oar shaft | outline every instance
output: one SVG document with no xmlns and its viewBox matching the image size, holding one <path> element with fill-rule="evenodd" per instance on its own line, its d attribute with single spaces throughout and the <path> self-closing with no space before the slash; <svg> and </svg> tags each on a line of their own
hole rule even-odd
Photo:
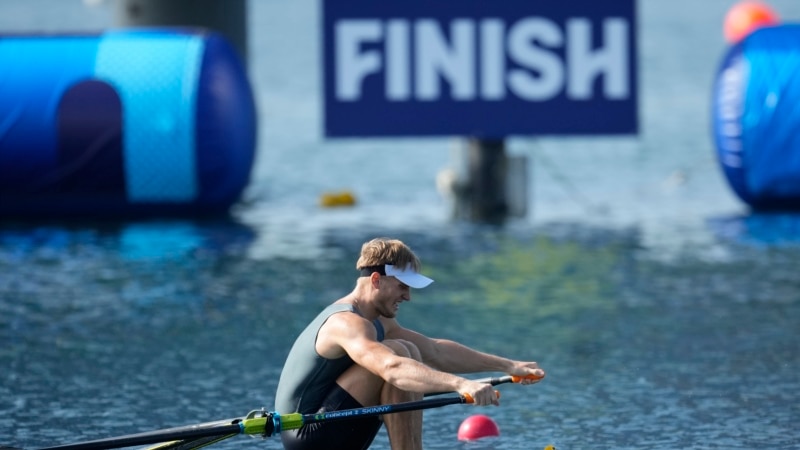
<svg viewBox="0 0 800 450">
<path fill-rule="evenodd" d="M 297 429 L 306 424 L 342 420 L 357 417 L 372 416 L 433 408 L 454 404 L 467 403 L 467 398 L 463 396 L 430 399 L 401 403 L 343 410 L 317 414 L 307 414 L 293 413 L 281 415 L 274 413 L 266 413 L 266 417 L 234 419 L 191 426 L 181 427 L 70 444 L 48 447 L 38 450 L 104 450 L 161 443 L 169 441 L 184 441 L 195 440 L 206 437 L 244 434 L 259 434 L 264 433 L 268 436 L 272 434 L 272 424 L 279 425 L 281 430 Z M 268 425 L 269 431 L 265 433 L 265 425 Z"/>
<path fill-rule="evenodd" d="M 356 417 L 371 416 L 427 409 L 455 404 L 466 403 L 466 399 L 462 396 L 457 397 L 452 397 L 432 399 L 393 404 L 381 405 L 329 412 L 318 414 L 307 414 L 303 415 L 305 424 L 331 421 Z"/>
<path fill-rule="evenodd" d="M 468 403 L 466 396 L 459 396 L 457 397 L 448 397 L 407 402 L 350 409 L 314 414 L 305 414 L 295 413 L 276 415 L 276 429 L 281 431 L 297 429 L 307 424 L 343 420 L 359 417 L 376 416 L 386 414 L 397 413 L 434 408 L 454 404 Z"/>
<path fill-rule="evenodd" d="M 203 437 L 216 436 L 241 433 L 241 428 L 239 424 L 231 424 L 208 427 L 191 427 L 135 434 L 103 439 L 43 448 L 39 450 L 101 450 L 152 444 L 175 440 L 194 439 Z"/>
</svg>

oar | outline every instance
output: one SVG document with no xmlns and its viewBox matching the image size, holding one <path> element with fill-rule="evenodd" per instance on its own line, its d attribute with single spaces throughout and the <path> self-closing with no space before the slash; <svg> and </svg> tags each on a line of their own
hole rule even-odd
<svg viewBox="0 0 800 450">
<path fill-rule="evenodd" d="M 173 441 L 150 447 L 146 450 L 195 450 L 221 441 L 236 435 L 227 435 L 223 436 L 205 437 L 191 439 L 186 439 Z M 495 386 L 506 383 L 518 383 L 525 379 L 540 380 L 542 377 L 531 375 L 523 377 L 517 376 L 511 376 L 491 377 L 474 380 Z M 441 392 L 425 394 L 425 397 L 453 393 L 451 392 Z"/>
<path fill-rule="evenodd" d="M 84 442 L 43 448 L 42 450 L 101 450 L 153 444 L 160 444 L 153 449 L 171 450 L 203 447 L 240 434 L 270 436 L 276 431 L 282 431 L 299 428 L 306 424 L 348 419 L 356 417 L 372 416 L 433 408 L 449 405 L 474 402 L 468 394 L 453 397 L 435 398 L 416 401 L 335 411 L 318 414 L 291 413 L 282 415 L 275 412 L 253 411 L 245 417 L 204 423 Z M 518 384 L 524 377 L 504 376 L 475 380 L 494 385 L 512 382 Z M 19 450 L 12 447 L 0 446 L 0 450 Z M 542 377 L 528 376 L 527 378 L 538 379 Z"/>
<path fill-rule="evenodd" d="M 190 440 L 209 437 L 221 438 L 205 444 L 206 445 L 239 434 L 270 436 L 276 431 L 282 431 L 300 428 L 306 424 L 344 420 L 359 417 L 372 416 L 433 408 L 455 404 L 472 403 L 473 399 L 468 395 L 455 396 L 426 399 L 415 401 L 334 411 L 316 414 L 303 414 L 299 413 L 279 414 L 275 412 L 253 411 L 244 418 L 218 421 L 109 438 L 43 448 L 39 450 L 102 450 L 161 443 L 167 442 L 167 446 L 173 441 Z"/>
</svg>

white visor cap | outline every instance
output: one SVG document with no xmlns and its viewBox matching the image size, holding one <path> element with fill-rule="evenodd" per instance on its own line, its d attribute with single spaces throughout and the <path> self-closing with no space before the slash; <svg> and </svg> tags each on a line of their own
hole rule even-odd
<svg viewBox="0 0 800 450">
<path fill-rule="evenodd" d="M 392 276 L 409 286 L 416 289 L 425 288 L 435 280 L 433 280 L 415 271 L 408 266 L 408 268 L 401 270 L 389 264 L 385 264 L 385 270 L 386 276 Z"/>
</svg>

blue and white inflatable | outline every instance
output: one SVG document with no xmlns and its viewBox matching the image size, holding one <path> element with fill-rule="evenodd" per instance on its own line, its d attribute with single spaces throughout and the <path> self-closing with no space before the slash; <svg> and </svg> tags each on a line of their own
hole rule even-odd
<svg viewBox="0 0 800 450">
<path fill-rule="evenodd" d="M 730 48 L 725 56 L 717 74 L 713 97 L 713 130 L 719 162 L 732 189 L 746 203 L 756 210 L 800 210 L 800 25 L 788 24 L 758 29 Z"/>
<path fill-rule="evenodd" d="M 94 35 L 0 35 L 0 217 L 132 216 L 212 214 L 226 212 L 239 198 L 249 179 L 256 143 L 256 111 L 252 93 L 242 62 L 231 45 L 220 34 L 200 29 L 135 29 L 114 30 Z"/>
</svg>

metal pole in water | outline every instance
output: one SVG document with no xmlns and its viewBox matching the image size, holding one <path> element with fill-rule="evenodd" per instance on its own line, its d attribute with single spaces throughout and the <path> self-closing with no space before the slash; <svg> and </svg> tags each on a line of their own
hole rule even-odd
<svg viewBox="0 0 800 450">
<path fill-rule="evenodd" d="M 116 2 L 115 21 L 116 25 L 122 27 L 155 26 L 196 26 L 208 28 L 222 33 L 231 43 L 239 54 L 243 62 L 247 62 L 247 39 L 246 0 L 120 0 Z"/>
<path fill-rule="evenodd" d="M 506 179 L 508 160 L 505 149 L 505 142 L 502 138 L 489 140 L 474 138 L 468 138 L 467 144 L 468 152 L 468 189 L 469 215 L 471 220 L 491 223 L 504 221 L 508 215 L 509 207 L 506 196 Z"/>
<path fill-rule="evenodd" d="M 508 217 L 521 218 L 526 217 L 528 210 L 528 161 L 526 155 L 507 155 L 505 141 L 501 138 L 491 140 L 471 137 L 457 139 L 452 153 L 453 166 L 440 171 L 436 180 L 437 188 L 443 196 L 451 201 L 453 218 L 488 223 L 503 223 Z"/>
</svg>

